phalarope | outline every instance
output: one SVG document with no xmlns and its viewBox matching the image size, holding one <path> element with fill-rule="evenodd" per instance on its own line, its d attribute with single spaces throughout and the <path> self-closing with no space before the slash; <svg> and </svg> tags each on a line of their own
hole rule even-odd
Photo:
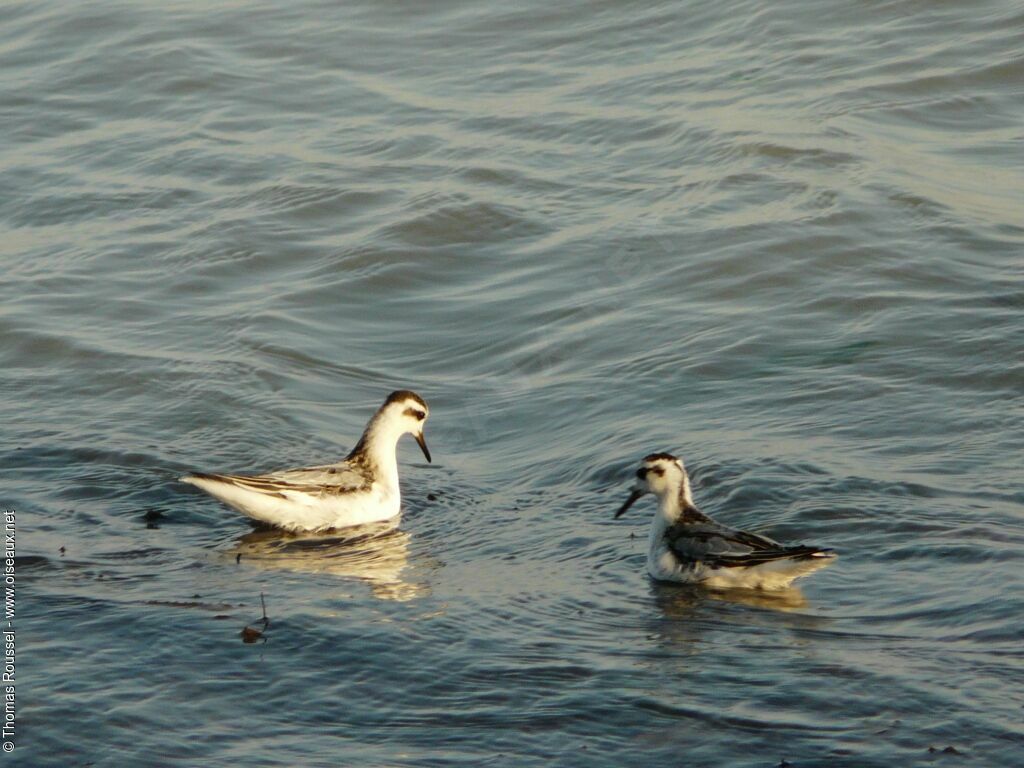
<svg viewBox="0 0 1024 768">
<path fill-rule="evenodd" d="M 617 519 L 647 492 L 658 496 L 658 508 L 650 531 L 647 561 L 648 573 L 657 580 L 685 583 L 698 583 L 715 588 L 782 589 L 793 581 L 830 563 L 836 556 L 834 550 L 810 546 L 785 546 L 767 537 L 731 528 L 716 522 L 698 510 L 693 501 L 689 479 L 682 461 L 669 453 L 657 453 L 646 456 L 636 474 L 637 479 L 632 493 L 615 514 Z"/>
<path fill-rule="evenodd" d="M 179 479 L 194 485 L 254 520 L 291 531 L 319 531 L 377 522 L 395 517 L 400 511 L 400 495 L 396 448 L 398 439 L 408 432 L 414 436 L 429 463 L 431 457 L 422 431 L 430 410 L 424 400 L 414 392 L 402 390 L 391 393 L 369 422 L 357 444 L 344 460 L 337 463 L 306 468 L 278 471 L 256 476 L 246 476 L 195 472 Z"/>
</svg>

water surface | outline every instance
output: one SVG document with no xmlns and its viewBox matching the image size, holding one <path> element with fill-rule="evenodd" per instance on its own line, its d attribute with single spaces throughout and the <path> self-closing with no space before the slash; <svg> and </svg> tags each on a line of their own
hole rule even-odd
<svg viewBox="0 0 1024 768">
<path fill-rule="evenodd" d="M 18 521 L 18 729 L 12 765 L 616 766 L 1015 765 L 1024 746 L 1021 642 L 1024 287 L 1022 8 L 1006 0 L 976 2 L 474 3 L 53 3 L 4 2 L 0 42 L 0 223 L 2 490 Z M 431 403 L 429 466 L 410 440 L 400 446 L 405 514 L 398 530 L 356 542 L 270 538 L 174 478 L 189 468 L 254 471 L 328 461 L 345 453 L 386 393 L 412 387 Z M 679 453 L 691 469 L 698 504 L 721 520 L 783 539 L 837 547 L 840 560 L 782 596 L 722 595 L 652 584 L 642 572 L 650 502 L 613 523 L 638 458 L 657 449 Z M 243 626 L 262 627 L 262 592 L 270 621 L 259 643 L 242 643 Z"/>
</svg>

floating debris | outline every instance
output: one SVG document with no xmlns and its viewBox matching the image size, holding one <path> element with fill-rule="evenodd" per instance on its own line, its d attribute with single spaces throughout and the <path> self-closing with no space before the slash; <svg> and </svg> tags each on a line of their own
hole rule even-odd
<svg viewBox="0 0 1024 768">
<path fill-rule="evenodd" d="M 246 625 L 241 632 L 241 636 L 244 643 L 249 644 L 255 643 L 262 638 L 265 643 L 266 639 L 263 635 L 269 625 L 270 621 L 267 615 L 264 595 L 262 590 L 260 594 L 262 613 L 262 617 L 259 621 L 263 624 L 262 630 Z"/>
<path fill-rule="evenodd" d="M 927 749 L 930 754 L 940 753 L 942 754 L 961 755 L 965 754 L 958 750 L 954 747 L 950 745 L 940 750 L 932 745 Z"/>
<path fill-rule="evenodd" d="M 164 600 L 154 599 L 141 602 L 145 605 L 173 608 L 194 608 L 202 610 L 221 612 L 239 607 L 228 603 L 203 602 L 198 600 Z M 201 597 L 196 594 L 196 598 Z"/>
<path fill-rule="evenodd" d="M 263 637 L 263 632 L 254 628 L 246 625 L 241 632 L 243 643 L 250 644 L 256 643 L 257 641 Z"/>
</svg>

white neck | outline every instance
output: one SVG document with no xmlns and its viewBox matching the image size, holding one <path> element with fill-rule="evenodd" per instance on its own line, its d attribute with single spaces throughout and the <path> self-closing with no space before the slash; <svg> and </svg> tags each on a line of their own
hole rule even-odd
<svg viewBox="0 0 1024 768">
<path fill-rule="evenodd" d="M 398 488 L 397 442 L 405 432 L 400 422 L 384 412 L 379 412 L 371 419 L 357 445 L 350 456 L 361 455 L 372 467 L 379 480 L 397 492 Z"/>
<path fill-rule="evenodd" d="M 668 484 L 664 493 L 658 496 L 658 506 L 650 530 L 648 544 L 648 569 L 654 568 L 657 560 L 664 546 L 664 533 L 679 520 L 684 510 L 684 505 L 692 507 L 693 503 L 688 477 L 684 473 L 680 481 Z"/>
<path fill-rule="evenodd" d="M 679 484 L 669 484 L 664 494 L 659 496 L 656 517 L 661 519 L 667 527 L 673 525 L 679 518 L 683 511 L 684 507 L 695 507 L 688 477 L 684 473 Z"/>
</svg>

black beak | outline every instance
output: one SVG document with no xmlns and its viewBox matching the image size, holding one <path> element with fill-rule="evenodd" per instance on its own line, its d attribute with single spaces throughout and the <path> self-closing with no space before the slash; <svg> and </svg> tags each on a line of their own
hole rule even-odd
<svg viewBox="0 0 1024 768">
<path fill-rule="evenodd" d="M 426 444 L 425 439 L 422 432 L 415 435 L 415 438 L 421 449 L 428 463 L 432 463 L 431 455 L 429 450 Z"/>
<path fill-rule="evenodd" d="M 617 519 L 622 515 L 640 498 L 644 495 L 644 492 L 639 490 L 633 490 L 628 498 L 615 514 L 613 519 Z"/>
</svg>

